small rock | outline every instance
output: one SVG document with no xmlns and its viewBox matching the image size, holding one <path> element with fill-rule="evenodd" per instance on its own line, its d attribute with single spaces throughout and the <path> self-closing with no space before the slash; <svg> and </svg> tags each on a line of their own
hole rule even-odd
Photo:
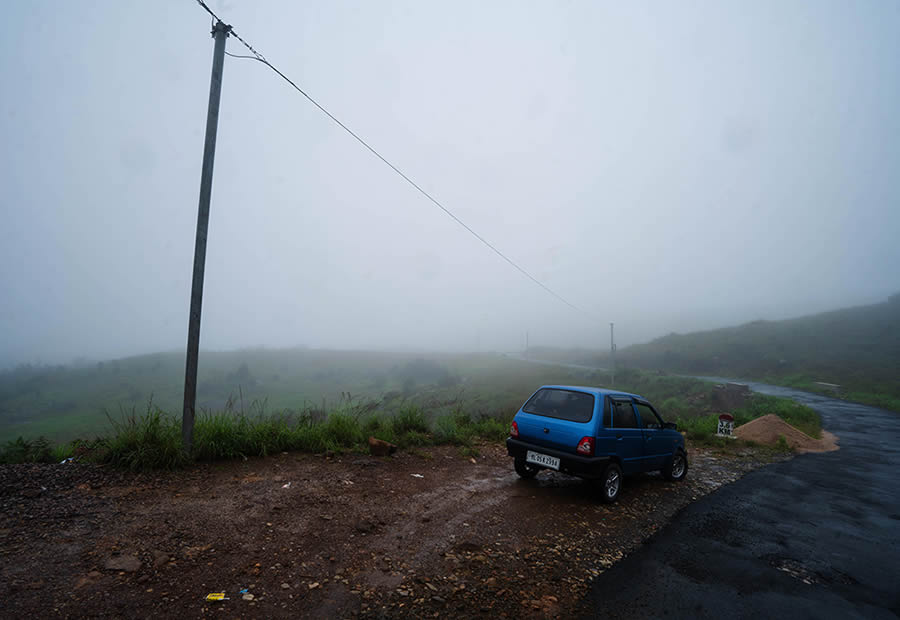
<svg viewBox="0 0 900 620">
<path fill-rule="evenodd" d="M 96 579 L 94 579 L 89 576 L 86 576 L 79 578 L 74 587 L 75 591 L 86 585 L 94 583 Z M 17 589 L 13 586 L 9 591 L 14 591 Z"/>
<path fill-rule="evenodd" d="M 374 438 L 376 437 L 369 436 L 368 441 L 370 452 L 373 456 L 387 456 L 396 452 L 398 446 L 385 441 Z"/>
<path fill-rule="evenodd" d="M 121 555 L 117 556 L 114 556 L 108 559 L 105 565 L 105 569 L 110 570 L 128 572 L 137 572 L 141 567 L 141 562 L 139 558 L 129 555 Z"/>
<path fill-rule="evenodd" d="M 291 586 L 287 583 L 282 583 L 281 586 L 282 589 L 289 589 L 290 587 Z"/>
<path fill-rule="evenodd" d="M 153 559 L 153 564 L 154 568 L 160 568 L 169 562 L 171 554 L 166 552 L 160 551 L 155 551 L 152 553 Z"/>
<path fill-rule="evenodd" d="M 246 601 L 253 601 L 254 599 L 254 595 L 250 593 L 247 593 L 242 595 L 242 599 Z"/>
</svg>

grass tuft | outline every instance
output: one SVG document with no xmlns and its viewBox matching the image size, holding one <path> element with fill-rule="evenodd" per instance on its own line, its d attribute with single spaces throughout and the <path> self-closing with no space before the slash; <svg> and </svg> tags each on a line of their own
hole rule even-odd
<svg viewBox="0 0 900 620">
<path fill-rule="evenodd" d="M 185 464 L 186 458 L 181 447 L 181 432 L 180 423 L 160 410 L 148 404 L 147 412 L 140 416 L 136 415 L 134 409 L 128 414 L 124 414 L 121 420 L 109 418 L 114 430 L 106 445 L 105 449 L 97 455 L 97 460 L 120 468 L 136 471 L 155 469 L 173 469 Z"/>
<path fill-rule="evenodd" d="M 422 433 L 429 433 L 431 429 L 422 410 L 416 405 L 409 404 L 404 406 L 396 413 L 392 419 L 392 424 L 393 432 L 396 437 L 401 437 L 410 431 Z"/>
<path fill-rule="evenodd" d="M 0 452 L 0 463 L 5 464 L 36 463 L 49 463 L 56 462 L 57 449 L 51 441 L 42 435 L 34 440 L 27 440 L 20 436 L 15 440 L 7 442 Z M 60 455 L 65 450 L 59 450 Z M 62 456 L 59 460 L 67 457 Z"/>
<path fill-rule="evenodd" d="M 331 413 L 327 418 L 321 429 L 322 431 L 325 443 L 332 449 L 342 450 L 355 448 L 361 445 L 365 439 L 363 430 L 358 419 L 347 414 L 341 413 Z"/>
</svg>

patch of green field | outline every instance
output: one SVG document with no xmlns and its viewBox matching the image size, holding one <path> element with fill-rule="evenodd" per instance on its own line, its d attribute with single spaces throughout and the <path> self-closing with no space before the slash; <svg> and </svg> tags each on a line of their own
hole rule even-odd
<svg viewBox="0 0 900 620">
<path fill-rule="evenodd" d="M 292 450 L 319 452 L 365 450 L 369 435 L 409 448 L 447 443 L 474 454 L 478 441 L 501 441 L 507 436 L 510 420 L 524 401 L 542 384 L 609 386 L 610 377 L 599 371 L 535 364 L 499 355 L 416 355 L 294 350 L 237 352 L 210 355 L 200 382 L 206 406 L 197 417 L 192 460 L 208 461 Z M 27 388 L 6 379 L 4 409 L 21 417 L 21 407 L 35 407 L 31 420 L 3 427 L 5 447 L 0 452 L 0 462 L 57 461 L 71 454 L 130 469 L 172 468 L 188 462 L 181 451 L 180 410 L 181 392 L 179 355 L 135 357 L 92 367 L 17 370 Z M 695 439 L 708 438 L 716 426 L 710 423 L 712 384 L 653 371 L 628 370 L 617 375 L 615 388 L 642 395 L 655 403 L 665 419 L 674 420 Z M 808 432 L 816 432 L 819 418 L 810 410 L 780 399 L 752 396 L 739 420 L 774 412 Z M 77 402 L 70 412 L 58 412 L 46 407 L 47 402 Z M 161 396 L 145 397 L 153 388 L 168 390 Z M 96 411 L 78 409 L 79 399 Z M 135 400 L 147 397 L 140 407 Z M 40 377 L 40 389 L 33 378 Z"/>
</svg>

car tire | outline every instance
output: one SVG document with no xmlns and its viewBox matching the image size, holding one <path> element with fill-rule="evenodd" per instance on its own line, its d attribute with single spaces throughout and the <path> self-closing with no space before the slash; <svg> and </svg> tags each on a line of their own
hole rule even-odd
<svg viewBox="0 0 900 620">
<path fill-rule="evenodd" d="M 617 500 L 622 484 L 622 471 L 619 465 L 615 463 L 610 463 L 605 470 L 599 481 L 599 487 L 602 501 L 606 503 L 612 503 Z"/>
<path fill-rule="evenodd" d="M 686 477 L 688 469 L 688 461 L 686 453 L 682 450 L 678 450 L 667 464 L 663 470 L 663 474 L 666 479 L 677 482 L 682 480 Z"/>
<path fill-rule="evenodd" d="M 531 479 L 535 477 L 539 470 L 538 468 L 527 463 L 524 458 L 514 458 L 514 467 L 517 474 L 524 479 Z"/>
</svg>

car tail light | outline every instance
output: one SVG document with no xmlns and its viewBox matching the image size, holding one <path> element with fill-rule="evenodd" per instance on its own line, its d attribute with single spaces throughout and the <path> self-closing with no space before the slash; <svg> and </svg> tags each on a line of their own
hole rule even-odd
<svg viewBox="0 0 900 620">
<path fill-rule="evenodd" d="M 592 456 L 594 453 L 594 438 L 587 436 L 581 439 L 578 444 L 576 450 L 577 453 L 588 456 Z"/>
<path fill-rule="evenodd" d="M 518 437 L 519 435 L 519 431 L 517 423 L 514 420 L 511 425 L 510 432 L 511 437 Z"/>
</svg>

